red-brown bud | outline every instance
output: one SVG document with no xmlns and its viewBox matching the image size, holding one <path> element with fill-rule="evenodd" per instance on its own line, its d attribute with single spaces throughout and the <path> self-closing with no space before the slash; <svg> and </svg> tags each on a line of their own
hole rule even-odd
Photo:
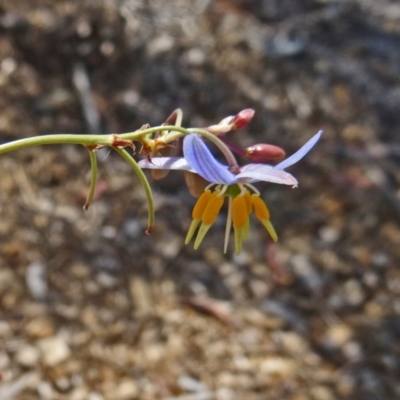
<svg viewBox="0 0 400 400">
<path fill-rule="evenodd" d="M 234 116 L 229 116 L 225 118 L 216 125 L 212 125 L 206 128 L 210 132 L 218 136 L 222 136 L 227 133 L 241 128 L 247 125 L 252 119 L 254 115 L 255 111 L 252 109 L 244 109 Z"/>
<path fill-rule="evenodd" d="M 252 109 L 244 109 L 237 114 L 235 115 L 232 126 L 232 130 L 236 130 L 241 128 L 249 124 L 253 117 L 255 113 L 256 112 Z"/>
<path fill-rule="evenodd" d="M 245 151 L 245 156 L 252 161 L 258 163 L 265 163 L 271 161 L 276 161 L 281 159 L 285 156 L 285 152 L 282 148 L 272 145 L 262 143 L 258 144 L 248 147 Z"/>
</svg>

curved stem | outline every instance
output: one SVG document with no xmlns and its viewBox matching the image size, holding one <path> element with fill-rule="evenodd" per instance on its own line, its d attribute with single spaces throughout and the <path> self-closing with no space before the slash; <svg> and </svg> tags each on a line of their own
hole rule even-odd
<svg viewBox="0 0 400 400">
<path fill-rule="evenodd" d="M 152 192 L 148 181 L 145 175 L 142 170 L 138 165 L 134 158 L 124 149 L 118 148 L 114 148 L 128 163 L 133 169 L 144 187 L 147 199 L 148 205 L 148 227 L 145 234 L 150 234 L 153 227 L 155 218 L 154 211 L 154 204 Z"/>
<path fill-rule="evenodd" d="M 225 140 L 225 138 L 221 137 L 220 140 L 233 152 L 242 156 L 244 156 L 246 155 L 246 151 L 238 146 Z"/>
<path fill-rule="evenodd" d="M 237 174 L 240 172 L 240 168 L 232 152 L 224 142 L 220 140 L 217 136 L 203 129 L 191 128 L 187 129 L 188 133 L 197 133 L 206 138 L 215 144 L 221 151 L 225 157 L 228 163 L 230 171 L 235 174 Z"/>
<path fill-rule="evenodd" d="M 187 129 L 174 125 L 162 125 L 132 132 L 119 134 L 118 135 L 119 138 L 129 140 L 139 140 L 143 137 L 157 132 L 163 131 L 175 131 L 176 136 L 173 140 L 179 137 L 183 134 L 187 134 Z M 169 132 L 171 133 L 167 136 L 169 142 L 170 142 L 169 137 L 173 132 Z"/>
<path fill-rule="evenodd" d="M 93 199 L 95 191 L 95 189 L 97 181 L 98 170 L 97 165 L 97 157 L 94 150 L 92 150 L 88 149 L 90 158 L 91 166 L 91 181 L 89 190 L 83 209 L 88 210 L 89 206 L 91 203 Z"/>
</svg>

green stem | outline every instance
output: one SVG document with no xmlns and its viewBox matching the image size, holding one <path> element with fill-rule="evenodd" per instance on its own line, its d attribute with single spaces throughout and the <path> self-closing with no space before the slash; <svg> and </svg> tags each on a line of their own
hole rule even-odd
<svg viewBox="0 0 400 400">
<path fill-rule="evenodd" d="M 218 137 L 204 129 L 198 128 L 191 128 L 187 129 L 176 125 L 164 125 L 117 135 L 113 134 L 102 135 L 82 134 L 56 134 L 44 135 L 21 139 L 0 145 L 0 155 L 9 152 L 22 149 L 28 147 L 43 145 L 60 144 L 74 144 L 86 146 L 108 146 L 112 147 L 115 142 L 116 138 L 135 141 L 139 140 L 144 136 L 155 133 L 162 130 L 171 132 L 165 138 L 166 143 L 169 143 L 184 135 L 192 133 L 197 133 L 211 141 L 221 150 L 231 167 L 238 167 L 237 163 L 232 153 L 229 149 Z"/>
<path fill-rule="evenodd" d="M 115 149 L 128 163 L 133 169 L 139 178 L 141 182 L 144 187 L 147 199 L 148 205 L 148 227 L 146 231 L 147 234 L 150 234 L 153 227 L 155 218 L 154 213 L 154 204 L 152 192 L 148 181 L 145 175 L 142 170 L 134 159 L 125 149 L 115 148 Z"/>
<path fill-rule="evenodd" d="M 177 139 L 176 138 L 188 133 L 186 129 L 182 127 L 174 125 L 163 125 L 149 128 L 128 133 L 118 134 L 118 138 L 129 140 L 140 140 L 141 137 L 149 135 L 157 132 L 164 131 L 175 131 L 176 136 L 173 140 Z M 168 136 L 168 142 L 170 142 L 169 137 L 171 133 Z"/>
<path fill-rule="evenodd" d="M 87 210 L 93 199 L 95 191 L 95 189 L 97 181 L 98 170 L 97 165 L 97 157 L 95 151 L 96 150 L 92 150 L 88 149 L 89 151 L 90 160 L 91 164 L 91 181 L 89 190 L 86 201 L 83 207 L 83 209 Z"/>
<path fill-rule="evenodd" d="M 0 154 L 2 154 L 32 146 L 56 144 L 80 144 L 86 146 L 94 146 L 98 145 L 111 146 L 113 143 L 113 135 L 100 135 L 78 134 L 51 134 L 49 135 L 44 135 L 21 139 L 0 145 Z"/>
</svg>

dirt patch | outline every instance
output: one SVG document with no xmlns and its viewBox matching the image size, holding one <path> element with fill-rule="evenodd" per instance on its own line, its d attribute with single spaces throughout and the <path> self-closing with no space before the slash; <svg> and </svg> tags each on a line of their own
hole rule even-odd
<svg viewBox="0 0 400 400">
<path fill-rule="evenodd" d="M 279 145 L 290 154 L 321 128 L 324 137 L 309 157 L 291 169 L 301 184 L 297 190 L 260 184 L 263 198 L 268 202 L 281 241 L 272 246 L 263 227 L 254 221 L 251 235 L 240 256 L 222 254 L 225 214 L 211 229 L 198 252 L 183 245 L 194 199 L 189 195 L 179 172 L 154 184 L 158 220 L 153 234 L 146 237 L 146 205 L 144 191 L 130 169 L 115 153 L 102 155 L 98 194 L 88 213 L 82 210 L 89 179 L 89 161 L 85 150 L 71 146 L 31 148 L 0 158 L 0 398 L 31 399 L 296 399 L 395 399 L 399 397 L 400 356 L 398 342 L 400 323 L 399 220 L 400 31 L 400 9 L 396 1 L 261 1 L 134 1 L 0 1 L 0 142 L 45 133 L 130 132 L 145 123 L 160 124 L 178 106 L 184 110 L 184 126 L 206 126 L 249 106 L 257 111 L 253 123 L 232 137 L 241 147 L 263 141 Z M 76 84 L 77 76 L 88 78 L 95 114 L 88 113 Z"/>
</svg>

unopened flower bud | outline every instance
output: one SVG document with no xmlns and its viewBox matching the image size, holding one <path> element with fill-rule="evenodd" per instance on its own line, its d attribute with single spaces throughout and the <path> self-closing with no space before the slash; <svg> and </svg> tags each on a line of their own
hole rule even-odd
<svg viewBox="0 0 400 400">
<path fill-rule="evenodd" d="M 212 125 L 206 128 L 209 132 L 214 134 L 215 135 L 219 136 L 229 132 L 232 130 L 232 126 L 234 121 L 235 116 L 228 116 L 219 122 L 218 124 Z"/>
<path fill-rule="evenodd" d="M 205 128 L 210 132 L 218 136 L 221 136 L 227 133 L 241 128 L 247 125 L 252 119 L 254 115 L 255 111 L 252 109 L 244 109 L 234 116 L 229 116 L 220 121 L 218 124 L 209 126 L 209 127 Z"/>
<path fill-rule="evenodd" d="M 285 152 L 282 148 L 272 145 L 262 143 L 258 144 L 248 147 L 245 151 L 245 156 L 252 161 L 258 163 L 265 163 L 271 161 L 276 161 L 281 159 L 285 156 Z"/>
<path fill-rule="evenodd" d="M 252 109 L 245 109 L 236 114 L 233 121 L 232 130 L 236 130 L 241 128 L 249 124 L 249 123 L 252 119 L 255 113 L 256 112 Z"/>
</svg>

